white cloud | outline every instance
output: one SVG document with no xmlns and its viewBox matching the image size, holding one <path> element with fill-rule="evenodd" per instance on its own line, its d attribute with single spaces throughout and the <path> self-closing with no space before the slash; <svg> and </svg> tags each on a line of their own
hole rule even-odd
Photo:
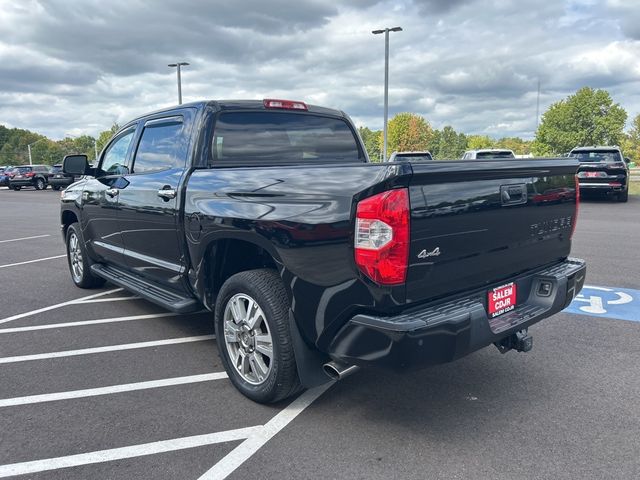
<svg viewBox="0 0 640 480">
<path fill-rule="evenodd" d="M 138 115 L 176 102 L 176 73 L 165 64 L 181 59 L 192 63 L 183 72 L 184 101 L 221 98 L 292 98 L 345 110 L 358 124 L 376 128 L 382 127 L 384 37 L 371 35 L 373 29 L 399 25 L 405 30 L 390 35 L 390 114 L 408 110 L 424 115 L 435 128 L 447 125 L 468 133 L 532 137 L 534 129 L 537 80 L 542 82 L 541 109 L 587 85 L 606 89 L 633 115 L 640 113 L 640 98 L 634 87 L 640 79 L 640 20 L 636 0 L 491 0 L 341 0 L 332 4 L 319 0 L 245 0 L 236 2 L 171 0 L 161 3 L 141 0 L 20 2 L 0 0 L 0 123 L 30 129 L 58 138 L 69 132 L 95 134 L 115 121 L 122 123 Z"/>
</svg>

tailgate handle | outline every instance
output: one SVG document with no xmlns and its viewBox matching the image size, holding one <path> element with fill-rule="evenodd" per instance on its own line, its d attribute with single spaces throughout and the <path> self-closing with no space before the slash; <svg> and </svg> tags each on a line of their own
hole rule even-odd
<svg viewBox="0 0 640 480">
<path fill-rule="evenodd" d="M 509 206 L 523 204 L 527 203 L 527 184 L 518 184 L 516 185 L 501 185 L 500 190 L 501 202 L 503 206 Z"/>
</svg>

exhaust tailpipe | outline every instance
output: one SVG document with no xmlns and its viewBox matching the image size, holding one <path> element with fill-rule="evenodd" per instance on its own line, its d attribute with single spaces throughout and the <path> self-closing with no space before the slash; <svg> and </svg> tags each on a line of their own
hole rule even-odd
<svg viewBox="0 0 640 480">
<path fill-rule="evenodd" d="M 350 365 L 340 362 L 335 361 L 331 361 L 324 364 L 323 367 L 324 372 L 333 380 L 341 380 L 352 374 L 359 370 L 360 367 L 356 365 Z"/>
</svg>

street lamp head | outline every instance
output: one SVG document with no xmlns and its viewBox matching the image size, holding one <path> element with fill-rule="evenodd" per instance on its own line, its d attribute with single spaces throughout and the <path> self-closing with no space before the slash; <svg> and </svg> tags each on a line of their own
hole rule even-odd
<svg viewBox="0 0 640 480">
<path fill-rule="evenodd" d="M 374 34 L 380 34 L 388 32 L 398 32 L 403 30 L 402 27 L 397 26 L 397 27 L 381 29 L 375 30 L 371 32 Z"/>
<path fill-rule="evenodd" d="M 185 62 L 180 62 L 176 63 L 168 64 L 169 67 L 186 66 L 190 65 L 189 63 Z"/>
</svg>

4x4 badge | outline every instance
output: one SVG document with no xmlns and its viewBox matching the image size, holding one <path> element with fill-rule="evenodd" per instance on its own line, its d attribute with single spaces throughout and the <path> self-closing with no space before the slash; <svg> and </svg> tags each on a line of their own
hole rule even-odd
<svg viewBox="0 0 640 480">
<path fill-rule="evenodd" d="M 441 254 L 440 249 L 441 248 L 437 247 L 428 253 L 426 249 L 424 249 L 419 253 L 417 257 L 421 259 L 428 258 L 426 257 L 438 256 Z"/>
</svg>

